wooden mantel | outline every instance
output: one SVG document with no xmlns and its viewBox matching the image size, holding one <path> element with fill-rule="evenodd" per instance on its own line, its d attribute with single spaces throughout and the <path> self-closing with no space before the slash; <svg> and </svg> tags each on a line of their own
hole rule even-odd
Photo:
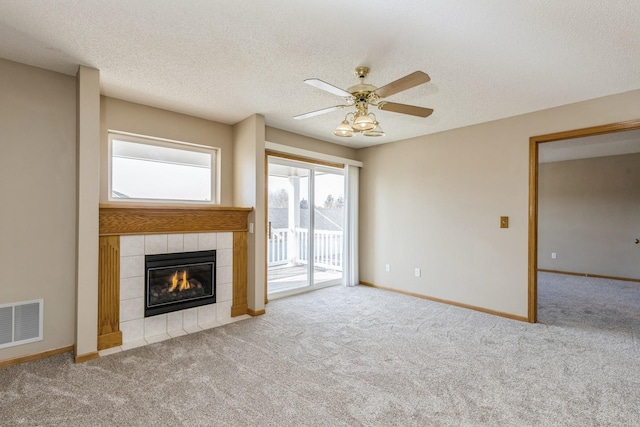
<svg viewBox="0 0 640 427">
<path fill-rule="evenodd" d="M 120 273 L 119 241 L 121 235 L 222 232 L 233 232 L 233 297 L 231 311 L 231 317 L 247 314 L 248 310 L 247 297 L 247 269 L 248 215 L 254 209 L 243 207 L 229 207 L 194 205 L 146 205 L 126 203 L 117 204 L 101 204 L 99 212 L 99 252 L 100 256 L 99 271 L 98 338 L 98 350 L 122 345 L 122 335 L 119 329 L 120 283 Z"/>
<path fill-rule="evenodd" d="M 243 207 L 230 207 L 191 205 L 140 205 L 124 203 L 120 204 L 100 204 L 99 231 L 99 236 L 114 235 L 147 234 L 180 233 L 213 232 L 237 231 L 246 232 L 248 228 L 248 214 L 254 209 Z"/>
</svg>

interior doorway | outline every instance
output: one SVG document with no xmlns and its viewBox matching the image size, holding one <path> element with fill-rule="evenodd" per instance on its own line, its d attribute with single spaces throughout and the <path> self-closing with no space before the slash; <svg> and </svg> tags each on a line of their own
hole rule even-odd
<svg viewBox="0 0 640 427">
<path fill-rule="evenodd" d="M 343 275 L 345 220 L 345 186 L 344 169 L 338 165 L 319 164 L 275 156 L 267 156 L 267 197 L 268 207 L 267 230 L 267 294 L 269 299 L 286 296 L 322 287 L 341 284 Z"/>
<path fill-rule="evenodd" d="M 528 320 L 533 323 L 538 321 L 538 230 L 539 187 L 539 170 L 540 144 L 544 144 L 593 136 L 610 134 L 618 132 L 640 130 L 640 119 L 632 121 L 624 122 L 545 135 L 531 137 L 530 141 L 529 208 L 529 271 Z"/>
</svg>

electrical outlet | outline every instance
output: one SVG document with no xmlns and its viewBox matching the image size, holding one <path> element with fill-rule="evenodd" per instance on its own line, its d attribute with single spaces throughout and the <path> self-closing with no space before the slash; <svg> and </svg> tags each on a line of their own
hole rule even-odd
<svg viewBox="0 0 640 427">
<path fill-rule="evenodd" d="M 421 277 L 421 269 L 419 268 L 415 268 L 415 277 Z"/>
<path fill-rule="evenodd" d="M 386 272 L 390 272 L 390 265 L 388 264 L 387 263 L 385 267 L 386 271 Z"/>
<path fill-rule="evenodd" d="M 254 223 L 249 223 L 249 233 L 254 233 Z"/>
<path fill-rule="evenodd" d="M 551 254 L 551 258 L 553 259 L 557 259 L 557 254 L 556 252 L 552 252 Z"/>
</svg>

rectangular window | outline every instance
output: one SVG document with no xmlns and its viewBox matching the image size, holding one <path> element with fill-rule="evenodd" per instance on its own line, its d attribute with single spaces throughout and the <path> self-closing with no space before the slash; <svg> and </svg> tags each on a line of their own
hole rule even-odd
<svg viewBox="0 0 640 427">
<path fill-rule="evenodd" d="M 110 160 L 109 171 L 109 188 L 110 200 L 134 200 L 214 203 L 217 199 L 216 189 L 217 149 L 208 147 L 153 138 L 114 133 L 109 133 Z"/>
</svg>

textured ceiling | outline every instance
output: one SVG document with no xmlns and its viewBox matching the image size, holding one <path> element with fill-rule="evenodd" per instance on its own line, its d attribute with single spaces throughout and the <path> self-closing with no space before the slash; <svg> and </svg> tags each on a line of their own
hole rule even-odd
<svg viewBox="0 0 640 427">
<path fill-rule="evenodd" d="M 167 0 L 0 0 L 0 57 L 64 73 L 75 74 L 79 63 L 101 70 L 102 92 L 106 95 L 232 124 L 256 113 L 265 115 L 267 125 L 354 147 L 387 142 L 432 133 L 640 88 L 640 3 L 636 0 L 587 1 L 583 0 L 548 0 L 526 1 L 494 0 L 421 0 L 349 2 L 334 0 L 317 1 Z M 431 117 L 424 119 L 387 112 L 375 113 L 388 136 L 370 139 L 359 135 L 349 139 L 333 137 L 332 131 L 344 116 L 341 111 L 299 121 L 291 119 L 294 115 L 339 104 L 342 99 L 302 83 L 305 78 L 318 78 L 345 89 L 358 82 L 352 70 L 361 64 L 372 68 L 367 82 L 380 86 L 419 69 L 430 74 L 432 82 L 387 98 L 392 101 L 436 109 Z"/>
</svg>

